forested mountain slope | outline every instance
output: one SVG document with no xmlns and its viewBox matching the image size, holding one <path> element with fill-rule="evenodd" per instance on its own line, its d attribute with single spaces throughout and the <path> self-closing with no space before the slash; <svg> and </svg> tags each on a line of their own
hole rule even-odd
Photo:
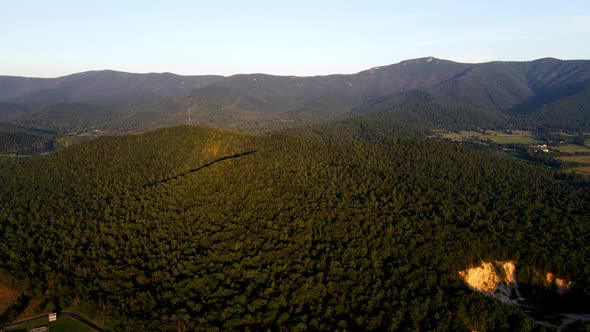
<svg viewBox="0 0 590 332">
<path fill-rule="evenodd" d="M 0 153 L 40 154 L 44 152 L 53 150 L 55 147 L 55 132 L 11 125 L 1 124 L 0 122 Z"/>
<path fill-rule="evenodd" d="M 49 106 L 37 112 L 30 112 L 12 121 L 13 124 L 35 128 L 42 128 L 45 130 L 56 132 L 58 134 L 65 134 L 69 132 L 84 131 L 89 131 L 95 128 L 102 128 L 110 121 L 121 116 L 117 109 L 112 107 L 88 104 L 74 103 L 63 103 Z"/>
<path fill-rule="evenodd" d="M 590 85 L 590 61 L 565 61 L 554 59 L 542 59 L 529 62 L 494 62 L 471 65 L 463 72 L 449 80 L 406 93 L 386 95 L 364 103 L 353 110 L 354 114 L 378 112 L 392 113 L 403 122 L 413 121 L 431 128 L 447 128 L 451 129 L 477 127 L 506 127 L 510 125 L 533 128 L 556 128 L 577 130 L 589 127 L 590 106 L 587 96 Z M 424 112 L 428 108 L 434 111 Z"/>
<path fill-rule="evenodd" d="M 0 169 L 0 267 L 44 294 L 57 307 L 75 306 L 96 316 L 110 330 L 190 330 L 216 327 L 225 330 L 276 330 L 282 328 L 295 330 L 380 329 L 462 330 L 535 329 L 534 321 L 520 311 L 468 290 L 457 273 L 481 260 L 515 260 L 521 265 L 549 271 L 576 282 L 568 302 L 578 310 L 590 294 L 590 206 L 590 186 L 586 181 L 549 170 L 491 156 L 451 144 L 400 139 L 393 143 L 340 143 L 279 134 L 255 135 L 185 125 L 137 135 L 101 138 L 50 155 L 23 160 L 2 160 Z"/>
<path fill-rule="evenodd" d="M 533 110 L 528 114 L 534 124 L 540 127 L 544 127 L 552 129 L 567 128 L 571 128 L 575 130 L 588 130 L 590 127 L 590 86 L 585 86 L 583 90 L 553 101 L 544 104 L 540 107 Z"/>
<path fill-rule="evenodd" d="M 15 104 L 0 102 L 0 121 L 5 121 L 12 118 L 17 117 L 27 112 L 27 109 L 21 106 Z"/>
<path fill-rule="evenodd" d="M 124 101 L 134 101 L 151 98 L 162 98 L 183 95 L 193 90 L 212 83 L 223 77 L 213 75 L 205 76 L 184 76 L 167 73 L 136 74 L 108 70 L 84 72 L 56 78 L 31 78 L 4 76 L 0 76 L 0 100 L 9 102 L 33 109 L 38 109 L 58 103 L 83 102 L 90 102 L 108 104 Z"/>
<path fill-rule="evenodd" d="M 410 60 L 397 64 L 373 68 L 356 74 L 303 77 L 262 75 L 264 74 L 235 75 L 192 92 L 196 102 L 200 102 L 219 105 L 230 108 L 253 111 L 273 112 L 277 113 L 300 112 L 309 108 L 321 113 L 341 112 L 368 99 L 388 94 L 411 90 L 419 87 L 432 85 L 449 79 L 456 75 L 464 69 L 466 65 L 438 59 L 429 61 L 428 58 Z"/>
</svg>

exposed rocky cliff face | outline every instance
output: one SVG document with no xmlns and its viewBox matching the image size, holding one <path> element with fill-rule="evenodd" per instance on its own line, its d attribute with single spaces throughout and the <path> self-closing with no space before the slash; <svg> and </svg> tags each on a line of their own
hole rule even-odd
<svg viewBox="0 0 590 332">
<path fill-rule="evenodd" d="M 568 292 L 571 288 L 573 284 L 573 282 L 572 281 L 568 281 L 562 278 L 557 278 L 553 273 L 549 272 L 547 272 L 545 276 L 545 278 L 547 286 L 554 285 L 556 285 L 558 293 L 563 295 L 564 294 Z"/>
<path fill-rule="evenodd" d="M 508 303 L 514 304 L 518 304 L 519 301 L 523 300 L 518 290 L 517 271 L 516 263 L 513 261 L 504 261 L 484 262 L 482 261 L 481 265 L 464 270 L 459 272 L 460 277 L 473 289 Z M 535 273 L 544 278 L 544 287 L 556 287 L 558 293 L 562 295 L 567 293 L 571 289 L 573 282 L 565 279 L 556 277 L 553 273 L 549 272 L 542 273 L 537 271 Z"/>
<path fill-rule="evenodd" d="M 473 289 L 496 298 L 503 302 L 507 302 L 513 304 L 517 301 L 522 299 L 518 290 L 518 284 L 516 278 L 516 265 L 514 261 L 497 261 L 493 262 L 482 262 L 480 266 L 473 267 L 458 273 L 464 281 Z"/>
<path fill-rule="evenodd" d="M 572 298 L 568 297 L 574 283 L 564 278 L 558 278 L 551 272 L 540 272 L 532 268 L 532 278 L 527 278 L 519 285 L 518 276 L 518 269 L 515 261 L 500 261 L 486 262 L 482 261 L 479 266 L 475 266 L 459 272 L 459 275 L 467 284 L 472 289 L 497 299 L 502 302 L 520 307 L 537 319 L 540 325 L 560 331 L 578 322 L 590 322 L 590 314 L 578 313 L 579 307 L 569 308 L 573 312 L 564 312 L 561 304 L 569 302 Z M 530 296 L 539 293 L 545 294 L 540 297 Z M 534 287 L 543 291 L 530 291 Z M 548 305 L 553 301 L 557 301 L 557 305 Z M 520 285 L 523 289 L 519 290 Z"/>
</svg>

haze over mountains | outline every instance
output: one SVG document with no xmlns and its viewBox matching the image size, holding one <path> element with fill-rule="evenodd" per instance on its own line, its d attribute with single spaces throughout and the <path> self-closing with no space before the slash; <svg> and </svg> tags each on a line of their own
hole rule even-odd
<svg viewBox="0 0 590 332">
<path fill-rule="evenodd" d="M 21 105 L 33 110 L 57 103 L 76 102 L 112 103 L 118 101 L 138 100 L 148 98 L 162 98 L 180 95 L 212 83 L 222 78 L 221 76 L 183 76 L 167 73 L 134 74 L 109 70 L 83 72 L 56 78 L 31 78 L 4 76 L 0 77 L 0 99 L 6 102 Z"/>
<path fill-rule="evenodd" d="M 111 71 L 91 71 L 52 79 L 0 76 L 0 121 L 11 125 L 48 130 L 60 133 L 97 129 L 115 132 L 126 132 L 186 123 L 251 130 L 261 130 L 326 122 L 367 116 L 384 118 L 393 125 L 451 129 L 508 127 L 581 129 L 590 127 L 590 112 L 587 106 L 590 99 L 590 60 L 562 60 L 547 58 L 526 62 L 493 62 L 478 64 L 460 63 L 429 57 L 369 69 L 355 74 L 302 77 L 259 74 L 242 74 L 230 76 L 181 76 L 168 73 L 134 74 Z"/>
</svg>

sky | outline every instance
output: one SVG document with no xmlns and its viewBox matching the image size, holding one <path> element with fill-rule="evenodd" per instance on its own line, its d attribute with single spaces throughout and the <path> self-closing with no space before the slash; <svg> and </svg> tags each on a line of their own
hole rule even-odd
<svg viewBox="0 0 590 332">
<path fill-rule="evenodd" d="M 171 72 L 184 75 L 259 73 L 306 76 L 357 72 L 376 66 L 391 64 L 408 59 L 430 56 L 462 62 L 529 60 L 546 57 L 565 59 L 590 59 L 590 0 L 535 1 L 523 0 L 451 1 L 393 1 L 304 0 L 294 1 L 268 0 L 233 1 L 225 0 L 194 1 L 171 0 L 164 1 L 110 0 L 93 1 L 37 0 L 0 0 L 0 75 L 54 77 L 90 70 L 110 69 L 131 72 Z"/>
</svg>

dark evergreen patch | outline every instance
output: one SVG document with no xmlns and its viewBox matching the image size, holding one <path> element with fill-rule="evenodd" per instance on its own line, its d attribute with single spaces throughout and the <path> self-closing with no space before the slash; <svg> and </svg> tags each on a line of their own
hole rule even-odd
<svg viewBox="0 0 590 332">
<path fill-rule="evenodd" d="M 574 292 L 582 298 L 590 296 L 590 192 L 587 180 L 516 161 L 510 161 L 449 143 L 417 141 L 401 134 L 396 140 L 361 142 L 277 134 L 255 135 L 194 127 L 175 127 L 137 135 L 101 138 L 48 156 L 0 161 L 0 267 L 47 296 L 49 305 L 61 308 L 72 305 L 105 320 L 108 330 L 198 330 L 212 328 L 224 330 L 342 330 L 346 329 L 461 330 L 532 330 L 538 328 L 525 313 L 467 289 L 457 272 L 481 260 L 515 259 L 521 265 L 546 270 L 576 282 Z M 221 158 L 257 150 L 250 156 L 225 160 L 191 173 L 195 165 L 205 165 Z M 162 181 L 159 185 L 144 188 L 144 184 Z"/>
</svg>

